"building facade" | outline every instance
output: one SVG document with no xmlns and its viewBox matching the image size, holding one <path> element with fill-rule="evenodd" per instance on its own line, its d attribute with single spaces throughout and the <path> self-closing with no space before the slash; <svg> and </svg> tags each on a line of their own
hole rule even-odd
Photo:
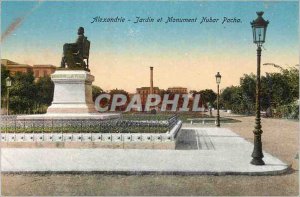
<svg viewBox="0 0 300 197">
<path fill-rule="evenodd" d="M 50 76 L 51 74 L 55 72 L 56 68 L 55 66 L 51 65 L 35 65 L 31 66 L 26 64 L 20 64 L 7 59 L 1 59 L 1 65 L 3 65 L 7 68 L 6 69 L 10 71 L 10 75 L 14 76 L 17 72 L 25 73 L 32 72 L 33 72 L 35 79 L 36 80 L 37 80 L 42 77 Z"/>
<path fill-rule="evenodd" d="M 55 72 L 56 68 L 55 66 L 51 65 L 33 65 L 33 70 L 34 76 L 36 80 L 42 77 L 50 76 L 51 74 Z"/>
<path fill-rule="evenodd" d="M 136 91 L 136 93 L 140 95 L 141 99 L 141 102 L 143 106 L 145 105 L 147 98 L 148 95 L 152 93 L 151 92 L 150 87 L 140 87 L 142 88 L 137 88 Z M 161 92 L 161 90 L 157 87 L 153 87 L 153 94 L 160 94 Z"/>
<path fill-rule="evenodd" d="M 170 87 L 166 90 L 169 91 L 170 93 L 177 94 L 188 94 L 188 92 L 187 88 L 181 87 Z"/>
<path fill-rule="evenodd" d="M 7 70 L 9 70 L 11 75 L 13 76 L 14 75 L 18 72 L 25 73 L 32 72 L 32 67 L 30 65 L 24 64 L 20 64 L 6 59 L 2 59 L 0 64 L 5 66 Z"/>
</svg>

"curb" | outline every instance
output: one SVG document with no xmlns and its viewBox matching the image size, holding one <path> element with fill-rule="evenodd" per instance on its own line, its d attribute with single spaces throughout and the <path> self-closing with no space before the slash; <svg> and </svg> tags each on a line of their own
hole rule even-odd
<svg viewBox="0 0 300 197">
<path fill-rule="evenodd" d="M 273 171 L 257 172 L 242 172 L 226 171 L 222 172 L 210 171 L 2 171 L 0 172 L 4 175 L 29 174 L 27 175 L 34 174 L 46 174 L 44 175 L 51 174 L 92 174 L 113 175 L 124 175 L 128 176 L 133 175 L 177 175 L 182 176 L 201 175 L 222 176 L 230 175 L 257 176 L 274 176 L 286 174 L 291 171 L 293 170 L 289 164 L 285 169 Z"/>
</svg>

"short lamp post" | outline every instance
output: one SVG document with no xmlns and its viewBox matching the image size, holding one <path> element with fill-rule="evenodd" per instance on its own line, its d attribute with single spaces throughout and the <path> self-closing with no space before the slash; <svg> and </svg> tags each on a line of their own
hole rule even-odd
<svg viewBox="0 0 300 197">
<path fill-rule="evenodd" d="M 221 81 L 221 76 L 219 72 L 214 76 L 216 77 L 217 89 L 217 113 L 216 126 L 219 127 L 220 127 L 220 121 L 219 106 L 219 85 Z"/>
<path fill-rule="evenodd" d="M 12 83 L 10 77 L 7 77 L 6 80 L 7 94 L 7 103 L 6 101 L 7 107 L 7 115 L 9 115 L 9 90 L 11 86 Z"/>
<path fill-rule="evenodd" d="M 263 132 L 262 130 L 260 114 L 261 109 L 260 98 L 261 83 L 260 78 L 261 55 L 261 47 L 265 41 L 267 27 L 269 23 L 269 21 L 265 21 L 262 16 L 265 12 L 257 12 L 258 18 L 251 22 L 251 25 L 253 33 L 253 41 L 257 46 L 257 69 L 256 90 L 256 109 L 255 128 L 253 132 L 254 134 L 254 147 L 252 155 L 253 160 L 252 158 L 251 164 L 256 165 L 263 165 L 265 164 L 262 158 L 264 157 L 262 150 L 262 145 L 261 136 Z"/>
</svg>

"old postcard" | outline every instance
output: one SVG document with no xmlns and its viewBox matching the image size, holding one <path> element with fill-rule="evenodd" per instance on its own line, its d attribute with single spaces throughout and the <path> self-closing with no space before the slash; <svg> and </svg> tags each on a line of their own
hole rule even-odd
<svg viewBox="0 0 300 197">
<path fill-rule="evenodd" d="M 6 196 L 293 196 L 299 195 L 299 32 L 299 1 L 70 1 L 7 1 L 1 1 L 1 195 Z"/>
</svg>

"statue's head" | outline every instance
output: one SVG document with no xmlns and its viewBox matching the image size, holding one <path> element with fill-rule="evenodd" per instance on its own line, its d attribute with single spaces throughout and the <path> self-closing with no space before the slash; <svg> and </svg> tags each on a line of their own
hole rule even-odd
<svg viewBox="0 0 300 197">
<path fill-rule="evenodd" d="M 84 33 L 84 28 L 83 27 L 79 27 L 78 31 L 78 35 L 83 35 Z"/>
</svg>

